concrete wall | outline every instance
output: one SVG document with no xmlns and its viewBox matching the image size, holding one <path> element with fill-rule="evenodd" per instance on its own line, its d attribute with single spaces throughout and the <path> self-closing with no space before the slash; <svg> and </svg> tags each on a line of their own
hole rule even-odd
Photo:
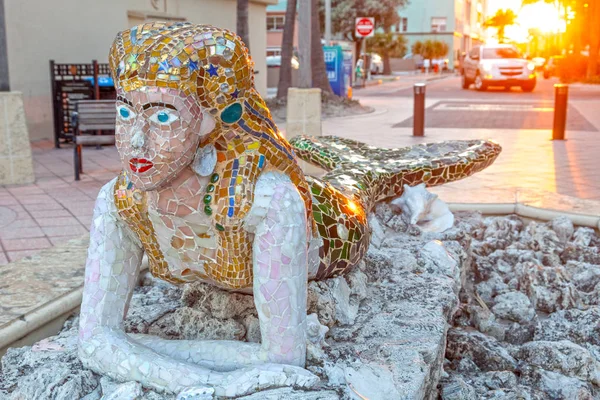
<svg viewBox="0 0 600 400">
<path fill-rule="evenodd" d="M 88 63 L 95 59 L 102 63 L 107 62 L 109 48 L 117 32 L 141 22 L 145 15 L 151 15 L 148 19 L 160 20 L 166 17 L 182 18 L 193 23 L 214 25 L 232 30 L 236 30 L 236 0 L 166 0 L 166 13 L 163 0 L 156 2 L 159 10 L 154 9 L 150 0 L 16 0 L 5 2 L 9 67 L 11 90 L 22 91 L 31 140 L 53 138 L 49 60 L 53 59 L 58 63 Z M 251 0 L 249 20 L 250 26 L 250 47 L 257 70 L 256 85 L 260 92 L 266 96 L 267 74 L 265 56 L 266 40 L 266 5 L 276 4 L 277 0 Z"/>
<path fill-rule="evenodd" d="M 447 57 L 449 61 L 449 68 L 454 68 L 458 63 L 457 55 L 464 51 L 468 51 L 478 39 L 482 37 L 483 31 L 481 25 L 483 18 L 483 12 L 486 8 L 487 0 L 420 0 L 410 2 L 404 7 L 398 10 L 399 17 L 407 18 L 407 32 L 399 32 L 407 38 L 409 52 L 413 42 L 428 40 L 438 40 L 446 42 L 450 48 Z M 431 33 L 431 20 L 435 17 L 446 17 L 446 32 Z M 467 12 L 469 3 L 471 13 Z"/>
<path fill-rule="evenodd" d="M 415 60 L 411 59 L 391 58 L 390 57 L 390 62 L 391 70 L 394 71 L 415 71 L 416 69 L 416 65 Z"/>
</svg>

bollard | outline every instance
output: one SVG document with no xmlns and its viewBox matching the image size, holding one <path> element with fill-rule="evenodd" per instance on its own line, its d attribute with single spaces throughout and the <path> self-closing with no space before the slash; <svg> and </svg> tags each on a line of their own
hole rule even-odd
<svg viewBox="0 0 600 400">
<path fill-rule="evenodd" d="M 554 118 L 552 136 L 552 140 L 565 140 L 565 133 L 567 112 L 568 92 L 568 85 L 564 84 L 554 84 L 555 92 Z"/>
<path fill-rule="evenodd" d="M 413 136 L 424 136 L 425 104 L 425 91 L 426 87 L 425 83 L 414 83 L 414 100 L 413 123 Z"/>
</svg>

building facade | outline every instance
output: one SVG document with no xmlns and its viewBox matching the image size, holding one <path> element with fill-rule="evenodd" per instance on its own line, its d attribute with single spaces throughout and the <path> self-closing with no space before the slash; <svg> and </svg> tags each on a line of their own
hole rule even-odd
<svg viewBox="0 0 600 400">
<path fill-rule="evenodd" d="M 449 68 L 454 68 L 458 66 L 459 59 L 462 52 L 468 52 L 472 47 L 483 43 L 484 37 L 483 23 L 485 18 L 486 0 L 422 0 L 409 2 L 405 7 L 398 10 L 400 21 L 393 31 L 403 35 L 407 38 L 409 51 L 415 41 L 436 40 L 445 42 L 450 50 L 447 56 Z"/>
<path fill-rule="evenodd" d="M 283 28 L 285 24 L 287 1 L 285 0 L 278 0 L 276 4 L 267 6 L 266 26 L 267 32 L 267 56 L 279 56 L 281 53 L 281 49 L 283 37 Z M 296 20 L 294 32 L 294 48 L 297 49 L 298 41 L 298 25 Z"/>
<path fill-rule="evenodd" d="M 22 92 L 31 140 L 51 139 L 53 135 L 49 60 L 53 59 L 58 63 L 89 63 L 95 59 L 102 63 L 107 63 L 109 48 L 117 32 L 147 21 L 186 21 L 199 24 L 209 24 L 232 30 L 236 30 L 236 0 L 54 0 L 20 0 L 5 2 L 5 18 L 7 34 L 8 59 L 11 90 Z M 260 93 L 266 96 L 266 61 L 267 33 L 265 28 L 266 6 L 276 4 L 278 0 L 249 0 L 250 47 L 257 73 L 256 86 Z"/>
</svg>

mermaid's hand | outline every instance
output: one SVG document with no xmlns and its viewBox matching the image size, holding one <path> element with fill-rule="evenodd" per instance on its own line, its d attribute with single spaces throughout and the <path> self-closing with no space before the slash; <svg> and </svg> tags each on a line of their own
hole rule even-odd
<svg viewBox="0 0 600 400">
<path fill-rule="evenodd" d="M 319 380 L 317 376 L 306 370 L 296 366 L 280 364 L 273 364 L 269 363 L 224 373 L 222 373 L 222 378 L 217 382 L 213 382 L 213 387 L 199 386 L 187 388 L 181 391 L 177 396 L 177 400 L 198 399 L 212 399 L 213 394 L 217 396 L 228 397 L 236 397 L 249 394 L 261 390 L 270 389 L 279 387 L 292 386 L 306 389 L 315 386 Z"/>
</svg>

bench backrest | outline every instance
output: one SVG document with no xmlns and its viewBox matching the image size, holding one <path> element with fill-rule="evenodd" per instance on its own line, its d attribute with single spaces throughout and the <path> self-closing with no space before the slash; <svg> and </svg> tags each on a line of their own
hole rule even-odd
<svg viewBox="0 0 600 400">
<path fill-rule="evenodd" d="M 115 128 L 116 113 L 115 102 L 114 100 L 81 100 L 76 103 L 77 121 L 79 131 L 102 130 L 114 130 Z"/>
</svg>

